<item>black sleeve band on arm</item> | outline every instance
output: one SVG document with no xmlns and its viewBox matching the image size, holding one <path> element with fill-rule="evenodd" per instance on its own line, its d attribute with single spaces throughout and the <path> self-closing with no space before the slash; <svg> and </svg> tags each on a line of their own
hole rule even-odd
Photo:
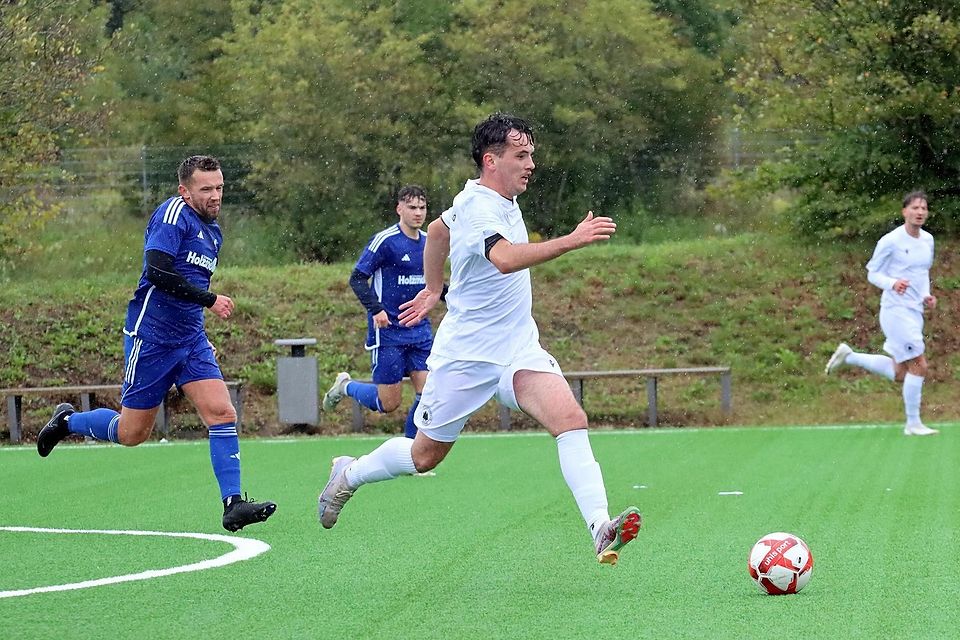
<svg viewBox="0 0 960 640">
<path fill-rule="evenodd" d="M 146 279 L 160 290 L 182 300 L 198 304 L 204 307 L 210 307 L 216 302 L 217 296 L 212 292 L 204 290 L 192 284 L 173 268 L 173 256 L 162 251 L 154 250 L 148 250 L 145 255 L 146 263 Z"/>
<path fill-rule="evenodd" d="M 489 254 L 495 244 L 496 245 L 500 240 L 504 239 L 502 235 L 497 233 L 485 239 L 485 250 L 484 255 L 489 261 Z"/>
<path fill-rule="evenodd" d="M 384 310 L 384 308 L 370 287 L 368 281 L 370 276 L 363 273 L 355 268 L 350 275 L 349 284 L 358 299 L 364 307 L 370 314 L 375 315 Z"/>
</svg>

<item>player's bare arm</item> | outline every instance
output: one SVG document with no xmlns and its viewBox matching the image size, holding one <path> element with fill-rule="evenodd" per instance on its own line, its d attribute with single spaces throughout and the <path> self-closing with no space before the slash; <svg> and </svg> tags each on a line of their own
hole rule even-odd
<svg viewBox="0 0 960 640">
<path fill-rule="evenodd" d="M 440 217 L 429 224 L 426 244 L 424 248 L 424 274 L 426 286 L 411 300 L 400 305 L 401 314 L 397 317 L 402 326 L 413 326 L 423 320 L 439 301 L 443 292 L 444 274 L 444 265 L 449 254 L 450 242 L 450 236 L 448 228 Z"/>
<path fill-rule="evenodd" d="M 578 225 L 574 231 L 565 236 L 538 243 L 520 244 L 513 244 L 503 238 L 490 249 L 488 256 L 492 264 L 502 273 L 512 273 L 553 259 L 570 251 L 575 250 L 596 242 L 608 240 L 616 230 L 616 225 L 610 217 L 594 216 L 592 210 Z"/>
</svg>

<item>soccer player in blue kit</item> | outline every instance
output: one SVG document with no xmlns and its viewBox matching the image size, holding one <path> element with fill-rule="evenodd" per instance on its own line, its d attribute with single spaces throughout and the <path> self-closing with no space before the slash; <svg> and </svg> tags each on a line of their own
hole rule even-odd
<svg viewBox="0 0 960 640">
<path fill-rule="evenodd" d="M 402 399 L 402 379 L 409 376 L 416 395 L 405 422 L 405 437 L 414 438 L 417 432 L 414 417 L 427 376 L 426 360 L 429 355 L 433 340 L 430 321 L 426 318 L 414 326 L 401 326 L 398 319 L 400 305 L 414 297 L 424 286 L 423 257 L 426 235 L 421 229 L 427 214 L 427 200 L 425 190 L 417 185 L 408 185 L 398 190 L 396 210 L 400 221 L 373 236 L 364 249 L 350 277 L 350 286 L 367 311 L 368 331 L 365 348 L 371 353 L 372 383 L 355 382 L 347 372 L 341 372 L 323 399 L 323 411 L 332 411 L 345 396 L 352 397 L 372 411 L 388 413 L 398 409 Z"/>
<path fill-rule="evenodd" d="M 50 421 L 37 436 L 38 453 L 45 458 L 60 441 L 72 433 L 127 446 L 137 446 L 150 436 L 158 410 L 171 386 L 176 385 L 191 400 L 208 429 L 211 459 L 224 507 L 222 526 L 229 531 L 238 531 L 246 525 L 267 520 L 276 510 L 275 503 L 247 501 L 241 497 L 239 441 L 236 429 L 237 416 L 204 327 L 204 307 L 226 321 L 235 307 L 232 298 L 209 291 L 210 280 L 217 266 L 223 236 L 217 222 L 225 182 L 218 159 L 200 155 L 186 158 L 178 168 L 179 194 L 163 202 L 152 215 L 145 232 L 144 264 L 138 287 L 128 305 L 124 337 L 125 364 L 120 413 L 106 408 L 77 413 L 70 403 L 58 404 Z"/>
</svg>

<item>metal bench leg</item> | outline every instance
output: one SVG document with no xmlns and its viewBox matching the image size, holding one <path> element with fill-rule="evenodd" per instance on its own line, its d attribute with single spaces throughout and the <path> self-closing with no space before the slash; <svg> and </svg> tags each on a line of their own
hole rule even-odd
<svg viewBox="0 0 960 640">
<path fill-rule="evenodd" d="M 511 430 L 511 412 L 509 408 L 503 405 L 499 405 L 499 417 L 500 429 L 506 431 Z"/>
<path fill-rule="evenodd" d="M 584 381 L 582 378 L 577 378 L 570 382 L 570 386 L 576 401 L 583 407 Z"/>
<path fill-rule="evenodd" d="M 231 402 L 235 410 L 237 416 L 235 426 L 238 433 L 241 433 L 243 406 L 243 386 L 238 384 L 234 386 L 229 386 L 228 389 L 230 396 Z"/>
<path fill-rule="evenodd" d="M 162 438 L 166 438 L 169 434 L 169 418 L 166 403 L 166 399 L 164 399 L 159 408 L 155 421 L 155 426 L 159 431 Z"/>
<path fill-rule="evenodd" d="M 10 437 L 11 444 L 20 444 L 21 438 L 22 396 L 12 395 L 7 397 L 7 408 L 8 426 Z"/>
<path fill-rule="evenodd" d="M 730 372 L 721 375 L 721 405 L 723 413 L 728 416 L 732 413 L 732 377 Z"/>
<path fill-rule="evenodd" d="M 646 388 L 647 386 L 648 414 L 648 426 L 653 427 L 657 426 L 658 421 L 657 408 L 657 377 L 652 377 L 647 379 Z"/>
<path fill-rule="evenodd" d="M 352 398 L 352 428 L 354 432 L 358 432 L 362 431 L 365 423 L 362 405 L 354 398 Z"/>
<path fill-rule="evenodd" d="M 95 400 L 95 394 L 91 392 L 83 392 L 81 395 L 81 412 L 91 412 L 92 404 Z M 84 435 L 84 443 L 94 443 L 95 439 L 88 435 Z"/>
</svg>

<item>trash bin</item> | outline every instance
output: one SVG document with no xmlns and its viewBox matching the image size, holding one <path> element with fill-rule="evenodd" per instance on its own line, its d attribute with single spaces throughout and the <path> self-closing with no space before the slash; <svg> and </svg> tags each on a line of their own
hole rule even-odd
<svg viewBox="0 0 960 640">
<path fill-rule="evenodd" d="M 279 421 L 286 424 L 295 424 L 318 425 L 319 419 L 317 362 L 315 357 L 305 355 L 306 346 L 316 344 L 316 338 L 296 338 L 294 339 L 276 339 L 275 344 L 282 347 L 288 345 L 291 349 L 290 357 L 278 357 L 277 366 L 277 390 Z"/>
</svg>

